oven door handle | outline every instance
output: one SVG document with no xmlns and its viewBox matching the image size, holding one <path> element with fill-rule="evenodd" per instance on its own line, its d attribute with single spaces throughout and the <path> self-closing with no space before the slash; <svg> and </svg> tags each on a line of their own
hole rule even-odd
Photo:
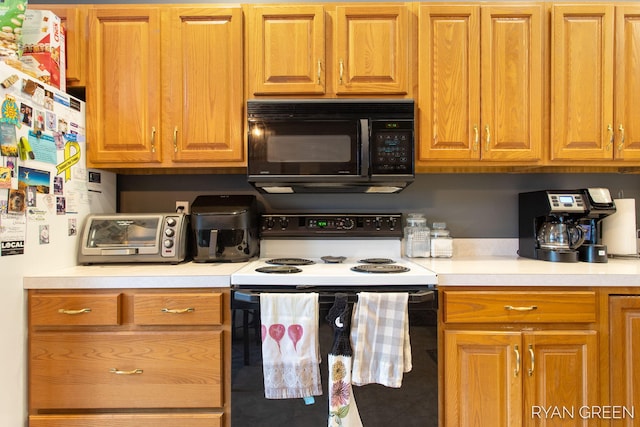
<svg viewBox="0 0 640 427">
<path fill-rule="evenodd" d="M 409 292 L 409 303 L 418 303 L 434 301 L 436 297 L 436 291 L 432 289 L 427 290 L 420 290 Z M 233 295 L 234 300 L 247 303 L 260 303 L 260 292 L 249 290 L 234 290 Z M 348 294 L 348 302 L 357 302 L 357 292 L 342 292 Z M 339 292 L 319 292 L 320 296 L 327 297 L 335 296 L 334 295 Z M 267 292 L 291 292 L 293 289 L 284 289 L 264 291 Z"/>
</svg>

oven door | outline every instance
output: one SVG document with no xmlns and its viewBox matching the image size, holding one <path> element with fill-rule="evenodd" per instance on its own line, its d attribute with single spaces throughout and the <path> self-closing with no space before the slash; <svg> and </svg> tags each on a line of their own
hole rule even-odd
<svg viewBox="0 0 640 427">
<path fill-rule="evenodd" d="M 366 176 L 367 171 L 363 169 L 362 148 L 362 136 L 368 138 L 367 121 L 364 121 L 364 133 L 361 120 L 328 118 L 322 119 L 268 119 L 249 119 L 248 152 L 248 172 L 250 177 L 269 179 L 281 177 L 294 177 L 298 181 L 311 180 L 319 178 L 338 177 L 342 179 L 351 177 L 358 178 Z"/>
</svg>

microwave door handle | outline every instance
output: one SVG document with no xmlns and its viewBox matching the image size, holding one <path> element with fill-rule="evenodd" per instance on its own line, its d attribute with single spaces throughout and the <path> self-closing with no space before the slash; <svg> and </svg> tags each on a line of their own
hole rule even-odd
<svg viewBox="0 0 640 427">
<path fill-rule="evenodd" d="M 209 256 L 213 258 L 217 257 L 216 256 L 217 248 L 218 233 L 218 230 L 212 229 L 210 231 L 209 252 Z"/>
<path fill-rule="evenodd" d="M 368 177 L 369 173 L 368 166 L 369 168 L 370 145 L 369 119 L 360 119 L 360 146 L 361 144 L 360 159 L 361 162 L 360 167 L 360 177 Z"/>
</svg>

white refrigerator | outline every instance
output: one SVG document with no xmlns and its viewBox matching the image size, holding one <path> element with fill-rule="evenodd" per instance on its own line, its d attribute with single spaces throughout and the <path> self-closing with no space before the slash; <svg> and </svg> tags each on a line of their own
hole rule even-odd
<svg viewBox="0 0 640 427">
<path fill-rule="evenodd" d="M 0 358 L 0 426 L 26 426 L 26 380 L 27 376 L 26 343 L 27 325 L 25 292 L 23 288 L 23 277 L 75 265 L 78 238 L 85 217 L 90 213 L 111 213 L 116 211 L 116 179 L 113 173 L 97 170 L 87 170 L 86 163 L 85 103 L 41 82 L 34 78 L 0 62 L 0 146 L 2 153 L 0 160 L 0 304 L 0 341 L 3 349 Z"/>
</svg>

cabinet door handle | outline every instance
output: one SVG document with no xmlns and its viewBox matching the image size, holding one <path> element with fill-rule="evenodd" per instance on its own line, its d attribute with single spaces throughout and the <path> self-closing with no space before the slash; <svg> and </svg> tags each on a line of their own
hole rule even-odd
<svg viewBox="0 0 640 427">
<path fill-rule="evenodd" d="M 116 375 L 138 375 L 143 373 L 143 369 L 135 369 L 128 371 L 119 370 L 118 368 L 112 368 L 108 371 Z"/>
<path fill-rule="evenodd" d="M 93 310 L 90 308 L 85 308 L 73 310 L 60 308 L 57 313 L 68 315 L 75 315 L 87 313 L 91 312 Z"/>
<path fill-rule="evenodd" d="M 505 304 L 504 309 L 510 311 L 516 311 L 523 312 L 536 310 L 538 307 L 534 305 L 530 306 L 518 306 L 506 305 Z"/>
<path fill-rule="evenodd" d="M 155 127 L 152 127 L 151 138 L 151 149 L 152 153 L 155 153 L 155 141 L 156 131 Z"/>
<path fill-rule="evenodd" d="M 177 153 L 178 151 L 177 139 L 178 135 L 178 130 L 177 126 L 174 127 L 173 140 L 174 152 Z"/>
<path fill-rule="evenodd" d="M 530 356 L 531 361 L 530 362 L 530 367 L 528 371 L 528 375 L 531 376 L 533 375 L 535 367 L 535 356 L 533 348 L 534 347 L 530 344 L 528 347 L 528 349 Z"/>
<path fill-rule="evenodd" d="M 606 150 L 609 151 L 610 151 L 614 141 L 614 133 L 613 128 L 611 124 L 609 124 L 607 128 L 607 130 L 609 133 L 609 142 L 607 145 Z"/>
<path fill-rule="evenodd" d="M 622 124 L 619 125 L 619 129 L 621 136 L 620 143 L 618 147 L 618 150 L 621 151 L 623 150 L 625 142 L 625 132 L 624 128 Z"/>
<path fill-rule="evenodd" d="M 487 125 L 485 126 L 486 136 L 486 149 L 487 151 L 491 149 L 490 148 L 491 137 L 489 125 Z"/>
<path fill-rule="evenodd" d="M 520 370 L 520 354 L 518 345 L 515 345 L 514 347 L 514 351 L 516 358 L 516 366 L 514 370 L 514 375 L 516 378 L 519 374 Z"/>
<path fill-rule="evenodd" d="M 191 307 L 187 308 L 181 309 L 175 309 L 163 308 L 160 310 L 164 313 L 175 314 L 180 314 L 184 313 L 193 312 L 195 311 L 195 308 Z"/>
<path fill-rule="evenodd" d="M 339 84 L 343 84 L 344 67 L 344 63 L 343 59 L 340 59 L 339 62 Z"/>
<path fill-rule="evenodd" d="M 321 60 L 318 60 L 317 63 L 317 83 L 318 85 L 321 84 L 321 77 L 322 67 Z"/>
<path fill-rule="evenodd" d="M 477 151 L 478 150 L 479 142 L 479 135 L 478 124 L 474 125 L 474 136 L 475 134 L 474 140 L 473 151 Z"/>
</svg>

